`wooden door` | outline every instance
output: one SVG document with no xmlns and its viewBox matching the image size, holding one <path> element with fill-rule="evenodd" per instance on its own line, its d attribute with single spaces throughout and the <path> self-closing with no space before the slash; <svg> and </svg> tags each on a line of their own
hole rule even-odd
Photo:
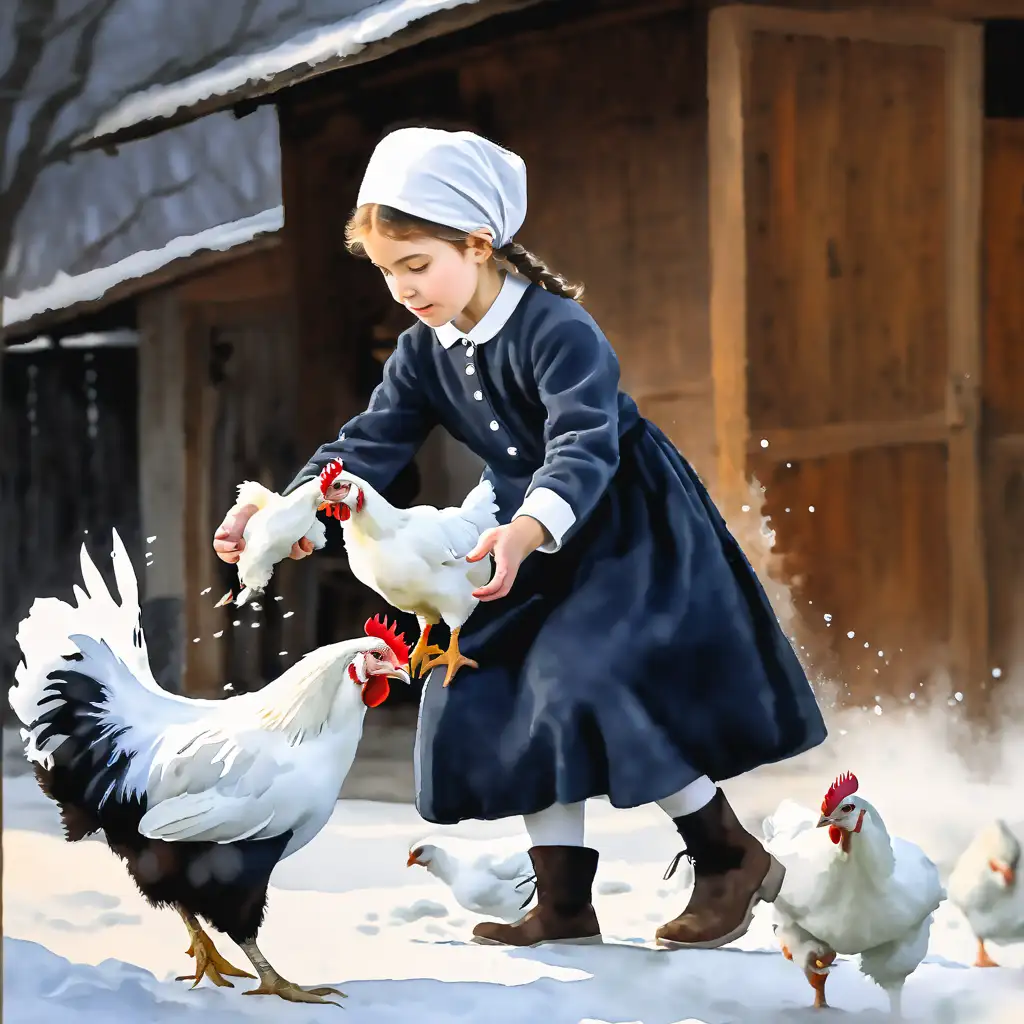
<svg viewBox="0 0 1024 1024">
<path fill-rule="evenodd" d="M 228 589 L 239 592 L 235 568 L 216 560 L 209 543 L 214 528 L 235 500 L 235 487 L 245 478 L 279 489 L 285 485 L 308 454 L 295 442 L 297 411 L 305 387 L 317 387 L 317 383 L 302 384 L 296 360 L 293 317 L 287 303 L 276 300 L 208 303 L 194 309 L 190 333 L 189 418 L 187 438 L 189 513 L 187 569 L 189 634 L 187 681 L 189 693 L 216 694 L 226 682 L 238 690 L 258 688 L 311 648 L 315 625 L 307 612 L 313 603 L 306 594 L 314 574 L 295 572 L 291 564 L 279 566 L 264 598 L 249 608 L 214 608 L 217 598 Z"/>
<path fill-rule="evenodd" d="M 751 473 L 766 487 L 766 504 L 813 643 L 807 653 L 813 668 L 841 680 L 856 703 L 889 692 L 904 699 L 934 667 L 949 668 L 961 690 L 986 676 L 988 619 L 979 477 L 981 33 L 977 26 L 877 12 L 807 13 L 760 7 L 715 9 L 709 24 L 711 323 L 719 488 L 728 519 L 748 496 Z"/>
</svg>

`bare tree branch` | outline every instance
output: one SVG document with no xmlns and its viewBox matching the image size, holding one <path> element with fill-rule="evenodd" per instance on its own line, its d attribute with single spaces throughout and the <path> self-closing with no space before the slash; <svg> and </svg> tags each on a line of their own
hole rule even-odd
<svg viewBox="0 0 1024 1024">
<path fill-rule="evenodd" d="M 110 229 L 84 247 L 65 272 L 73 276 L 86 272 L 98 266 L 104 265 L 103 256 L 107 248 L 115 241 L 133 228 L 143 217 L 149 204 L 154 200 L 168 198 L 187 190 L 198 178 L 198 174 L 192 174 L 187 179 L 152 189 L 142 195 L 137 196 L 131 210 Z"/>
<path fill-rule="evenodd" d="M 81 0 L 72 13 L 58 17 L 63 5 L 57 0 L 0 0 L 17 5 L 13 18 L 13 56 L 9 65 L 0 70 L 0 286 L 2 282 L 14 236 L 14 226 L 30 199 L 39 177 L 48 167 L 71 158 L 73 140 L 80 135 L 84 124 L 95 123 L 101 113 L 140 91 L 186 79 L 223 61 L 256 50 L 291 25 L 306 24 L 308 16 L 304 0 L 283 0 L 281 7 L 266 15 L 266 0 L 235 0 L 237 14 L 230 32 L 223 41 L 195 57 L 172 53 L 150 66 L 138 80 L 128 83 L 82 110 L 82 103 L 97 56 L 97 46 L 120 0 Z M 90 259 L 98 259 L 120 233 L 137 225 L 142 217 L 142 198 L 121 224 L 90 244 L 75 262 L 80 271 Z M 55 43 L 68 53 L 63 74 L 40 95 L 39 71 Z M 17 105 L 31 100 L 35 105 L 15 154 L 10 143 Z M 249 198 L 220 171 L 215 177 L 228 194 L 246 206 Z M 151 194 L 150 198 L 171 194 L 185 186 L 170 186 Z M 76 103 L 75 118 L 66 117 Z M 29 86 L 37 96 L 29 97 Z M 70 119 L 76 123 L 62 127 Z"/>
<path fill-rule="evenodd" d="M 255 44 L 264 42 L 272 27 L 278 27 L 303 15 L 304 5 L 298 0 L 279 11 L 270 24 L 254 25 L 254 19 L 260 5 L 260 0 L 246 0 L 235 29 L 224 43 L 205 52 L 201 57 L 191 60 L 183 60 L 180 55 L 174 54 L 155 66 L 150 73 L 129 86 L 115 92 L 105 100 L 103 108 L 95 110 L 87 120 L 95 122 L 105 109 L 112 109 L 129 97 L 156 86 L 165 85 L 186 79 L 248 50 Z M 43 166 L 69 159 L 73 152 L 73 143 L 81 134 L 80 126 L 53 142 L 40 159 Z"/>
<path fill-rule="evenodd" d="M 106 18 L 115 5 L 116 0 L 94 0 L 83 9 L 88 13 L 83 19 L 83 26 L 75 47 L 70 66 L 70 76 L 63 86 L 56 89 L 44 99 L 31 122 L 27 139 L 16 160 L 8 188 L 14 197 L 14 209 L 19 209 L 30 193 L 36 179 L 42 168 L 53 161 L 48 155 L 47 143 L 62 112 L 69 102 L 80 94 L 92 65 L 97 40 Z"/>
</svg>

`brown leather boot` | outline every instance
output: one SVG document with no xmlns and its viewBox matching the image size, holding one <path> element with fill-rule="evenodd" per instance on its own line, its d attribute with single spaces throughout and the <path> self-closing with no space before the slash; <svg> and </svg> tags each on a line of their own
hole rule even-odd
<svg viewBox="0 0 1024 1024">
<path fill-rule="evenodd" d="M 658 929 L 655 939 L 659 945 L 675 948 L 718 948 L 744 935 L 752 920 L 754 907 L 759 900 L 774 902 L 782 887 L 785 869 L 739 822 L 720 789 L 709 803 L 698 812 L 673 820 L 686 845 L 685 855 L 693 861 L 695 882 L 690 900 L 682 914 Z M 671 877 L 681 857 L 683 852 L 672 863 L 665 877 Z"/>
<path fill-rule="evenodd" d="M 592 902 L 592 886 L 598 863 L 598 852 L 591 848 L 568 846 L 539 846 L 529 850 L 535 873 L 537 905 L 515 924 L 488 922 L 477 925 L 473 932 L 473 941 L 482 944 L 500 944 L 525 947 L 548 943 L 584 944 L 602 942 L 600 927 Z"/>
</svg>

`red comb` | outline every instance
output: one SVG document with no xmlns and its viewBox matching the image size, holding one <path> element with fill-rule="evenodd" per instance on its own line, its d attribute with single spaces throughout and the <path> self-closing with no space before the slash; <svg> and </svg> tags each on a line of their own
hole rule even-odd
<svg viewBox="0 0 1024 1024">
<path fill-rule="evenodd" d="M 828 790 L 823 801 L 821 809 L 823 815 L 831 815 L 845 798 L 857 792 L 859 785 L 857 778 L 851 773 L 848 772 L 844 775 L 840 775 Z"/>
<path fill-rule="evenodd" d="M 381 621 L 380 616 L 376 616 L 372 619 L 368 619 L 363 628 L 367 636 L 376 638 L 385 642 L 397 659 L 397 663 L 400 667 L 408 664 L 410 650 L 404 639 L 404 634 L 397 634 L 395 624 L 388 625 L 386 617 Z"/>
<path fill-rule="evenodd" d="M 321 493 L 325 496 L 330 485 L 343 471 L 343 462 L 339 459 L 332 459 L 325 467 L 320 474 Z"/>
</svg>

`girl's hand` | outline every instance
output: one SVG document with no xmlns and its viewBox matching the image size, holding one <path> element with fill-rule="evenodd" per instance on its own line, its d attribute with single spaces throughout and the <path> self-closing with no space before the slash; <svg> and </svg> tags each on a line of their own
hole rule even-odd
<svg viewBox="0 0 1024 1024">
<path fill-rule="evenodd" d="M 236 506 L 232 508 L 214 534 L 213 547 L 218 557 L 228 563 L 236 564 L 245 545 L 243 532 L 248 521 L 258 510 L 257 505 L 249 504 L 244 506 Z M 307 539 L 303 538 L 293 545 L 289 557 L 297 560 L 305 557 L 313 552 L 313 543 Z"/>
<path fill-rule="evenodd" d="M 466 557 L 469 562 L 477 562 L 493 552 L 495 560 L 495 570 L 493 578 L 487 584 L 473 592 L 473 596 L 482 601 L 492 601 L 507 595 L 513 586 L 520 565 L 525 558 L 548 539 L 547 531 L 538 521 L 529 516 L 524 515 L 515 519 L 512 523 L 487 530 L 481 536 L 475 548 Z"/>
</svg>

